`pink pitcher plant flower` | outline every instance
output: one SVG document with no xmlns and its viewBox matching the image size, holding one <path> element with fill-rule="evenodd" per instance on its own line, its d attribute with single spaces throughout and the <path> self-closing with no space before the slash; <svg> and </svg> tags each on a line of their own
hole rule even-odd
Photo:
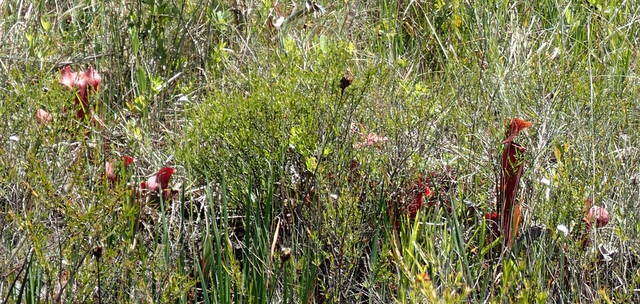
<svg viewBox="0 0 640 304">
<path fill-rule="evenodd" d="M 364 147 L 379 146 L 388 141 L 388 138 L 385 136 L 381 136 L 377 134 L 373 133 L 369 133 L 365 135 L 361 133 L 361 141 L 355 144 L 354 148 L 358 149 Z"/>
<path fill-rule="evenodd" d="M 366 133 L 364 132 L 365 127 L 361 124 L 352 121 L 349 127 L 349 132 L 353 134 L 357 134 L 360 138 L 359 142 L 355 143 L 353 147 L 356 149 L 359 149 L 365 147 L 375 146 L 379 146 L 383 144 L 389 140 L 386 136 L 382 136 L 372 132 Z"/>
<path fill-rule="evenodd" d="M 610 217 L 609 212 L 603 207 L 593 205 L 593 201 L 592 198 L 587 198 L 584 203 L 584 210 L 585 214 L 582 220 L 585 223 L 586 229 L 582 231 L 581 235 L 582 243 L 582 247 L 585 248 L 590 245 L 592 240 L 589 232 L 593 229 L 594 223 L 596 228 L 601 228 L 608 224 Z"/>
<path fill-rule="evenodd" d="M 172 175 L 174 174 L 176 170 L 170 167 L 164 167 L 159 170 L 156 174 L 148 178 L 148 180 L 140 184 L 140 188 L 145 190 L 154 191 L 159 191 L 169 189 L 168 185 Z"/>
<path fill-rule="evenodd" d="M 603 227 L 609 223 L 610 217 L 608 212 L 605 208 L 593 205 L 586 214 L 584 220 L 589 230 L 594 222 L 597 228 Z"/>
<path fill-rule="evenodd" d="M 76 111 L 77 118 L 84 118 L 89 108 L 89 95 L 94 92 L 98 91 L 102 80 L 100 74 L 91 67 L 83 72 L 73 72 L 70 66 L 65 66 L 61 71 L 60 83 L 71 90 L 77 90 L 77 95 L 73 102 L 81 108 Z"/>
<path fill-rule="evenodd" d="M 116 171 L 118 164 L 122 164 L 123 168 L 126 168 L 134 162 L 134 158 L 130 156 L 124 155 L 126 156 L 122 156 L 121 160 L 115 161 L 117 160 L 110 160 L 106 162 L 105 163 L 105 175 L 108 181 L 112 183 L 113 183 L 117 182 L 118 178 L 118 176 Z"/>
<path fill-rule="evenodd" d="M 173 190 L 169 187 L 169 183 L 171 176 L 175 173 L 176 169 L 169 167 L 164 167 L 159 170 L 155 175 L 149 177 L 147 181 L 141 182 L 140 187 L 140 191 L 147 194 L 154 193 L 162 193 L 162 195 L 165 200 L 169 198 L 178 191 Z"/>
</svg>

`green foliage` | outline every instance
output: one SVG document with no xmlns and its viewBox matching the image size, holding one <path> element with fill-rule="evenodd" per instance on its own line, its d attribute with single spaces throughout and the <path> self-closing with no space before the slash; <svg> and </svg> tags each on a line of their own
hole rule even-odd
<svg viewBox="0 0 640 304">
<path fill-rule="evenodd" d="M 23 303 L 58 302 L 132 303 L 283 303 L 638 302 L 640 215 L 637 211 L 640 110 L 637 103 L 639 66 L 633 61 L 640 31 L 636 3 L 620 1 L 334 1 L 297 1 L 295 8 L 284 1 L 193 1 L 171 0 L 111 2 L 76 0 L 72 1 L 0 1 L 0 254 L 0 301 Z M 520 116 L 535 124 L 517 139 L 527 150 L 518 201 L 523 205 L 523 228 L 513 250 L 501 252 L 501 239 L 491 237 L 491 224 L 482 215 L 495 209 L 496 177 L 505 121 Z M 75 71 L 93 66 L 104 76 L 100 92 L 91 96 L 92 119 L 75 118 L 74 93 L 58 83 L 59 69 L 69 63 Z M 170 184 L 176 194 L 152 198 L 138 190 L 139 184 L 164 165 L 178 168 Z M 411 219 L 406 206 L 415 199 L 417 178 L 445 174 L 453 180 L 451 188 L 433 182 L 434 197 Z M 604 227 L 587 231 L 583 219 L 586 198 L 608 209 L 612 220 Z M 126 155 L 137 158 L 131 168 L 118 167 L 118 181 L 107 182 L 105 162 Z M 53 115 L 51 123 L 37 123 L 33 115 L 40 108 Z M 381 140 L 367 147 L 368 138 Z M 557 226 L 568 227 L 567 237 Z"/>
<path fill-rule="evenodd" d="M 224 176 L 245 180 L 273 165 L 282 166 L 284 152 L 290 148 L 300 154 L 307 164 L 307 169 L 315 169 L 314 160 L 319 152 L 321 157 L 334 147 L 322 145 L 327 132 L 341 132 L 345 128 L 343 117 L 337 116 L 345 105 L 337 85 L 345 70 L 350 55 L 344 51 L 345 44 L 329 42 L 324 39 L 307 51 L 304 58 L 299 48 L 291 38 L 284 38 L 284 52 L 273 54 L 266 53 L 260 56 L 268 61 L 260 70 L 248 71 L 245 78 L 224 79 L 232 86 L 213 90 L 203 103 L 196 105 L 188 114 L 189 125 L 184 143 L 178 154 L 191 169 L 203 178 L 218 179 Z M 332 120 L 336 125 L 327 126 L 327 120 Z M 327 130 L 322 128 L 336 128 L 336 130 Z"/>
</svg>

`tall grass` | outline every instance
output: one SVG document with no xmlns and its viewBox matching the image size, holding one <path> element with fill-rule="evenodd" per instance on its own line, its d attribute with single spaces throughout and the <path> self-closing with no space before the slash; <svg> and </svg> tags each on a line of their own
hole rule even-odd
<svg viewBox="0 0 640 304">
<path fill-rule="evenodd" d="M 0 2 L 0 205 L 0 300 L 9 303 L 148 303 L 292 303 L 639 302 L 639 242 L 640 229 L 638 172 L 640 115 L 637 51 L 640 16 L 635 1 L 295 1 L 296 6 L 284 1 L 9 1 Z M 527 150 L 518 200 L 523 206 L 523 225 L 513 250 L 503 250 L 484 214 L 494 211 L 504 126 L 513 117 L 524 117 L 535 125 L 517 138 Z M 102 90 L 90 97 L 96 119 L 76 119 L 72 92 L 58 84 L 59 70 L 67 64 L 79 71 L 91 65 L 103 75 Z M 172 181 L 173 196 L 146 197 L 137 190 L 139 183 L 165 165 L 179 169 Z M 582 220 L 586 198 L 608 209 L 612 219 L 605 227 L 587 230 Z M 116 184 L 105 180 L 105 161 L 131 154 L 137 159 Z M 407 211 L 424 178 L 434 192 L 414 218 Z M 51 124 L 38 124 L 33 116 L 40 107 L 54 115 Z M 363 142 L 372 134 L 387 139 L 367 147 Z M 555 227 L 568 226 L 568 237 Z"/>
</svg>

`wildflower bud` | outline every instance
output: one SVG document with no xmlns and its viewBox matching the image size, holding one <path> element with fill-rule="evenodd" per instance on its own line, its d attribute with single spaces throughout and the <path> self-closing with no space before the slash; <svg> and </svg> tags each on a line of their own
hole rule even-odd
<svg viewBox="0 0 640 304">
<path fill-rule="evenodd" d="M 100 259 L 102 255 L 103 251 L 103 250 L 102 246 L 96 246 L 92 251 L 93 256 L 97 259 Z"/>
</svg>

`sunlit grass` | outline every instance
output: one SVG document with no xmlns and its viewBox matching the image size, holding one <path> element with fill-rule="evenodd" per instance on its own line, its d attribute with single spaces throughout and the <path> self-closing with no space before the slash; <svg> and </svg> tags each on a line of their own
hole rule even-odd
<svg viewBox="0 0 640 304">
<path fill-rule="evenodd" d="M 640 119 L 638 66 L 635 61 L 640 27 L 635 3 L 616 1 L 409 1 L 308 1 L 296 1 L 297 7 L 281 1 L 150 1 L 108 2 L 76 1 L 0 1 L 0 222 L 0 301 L 35 303 L 275 303 L 639 302 L 640 290 L 639 136 Z M 483 216 L 496 210 L 496 186 L 506 125 L 515 116 L 534 123 L 516 139 L 527 151 L 517 199 L 524 216 L 514 248 L 503 251 L 502 239 L 491 236 L 491 225 Z M 100 91 L 89 96 L 93 118 L 77 119 L 74 92 L 59 85 L 60 69 L 69 64 L 75 71 L 93 67 L 103 76 Z M 173 196 L 149 195 L 138 186 L 165 165 L 178 169 L 170 181 Z M 611 219 L 606 226 L 588 231 L 583 220 L 587 199 L 609 211 Z M 426 177 L 433 192 L 414 219 L 407 215 L 421 179 Z M 105 176 L 105 161 L 133 155 L 135 162 L 110 183 Z M 40 124 L 34 117 L 39 108 L 52 114 L 52 122 Z M 555 227 L 566 225 L 568 236 Z"/>
</svg>

